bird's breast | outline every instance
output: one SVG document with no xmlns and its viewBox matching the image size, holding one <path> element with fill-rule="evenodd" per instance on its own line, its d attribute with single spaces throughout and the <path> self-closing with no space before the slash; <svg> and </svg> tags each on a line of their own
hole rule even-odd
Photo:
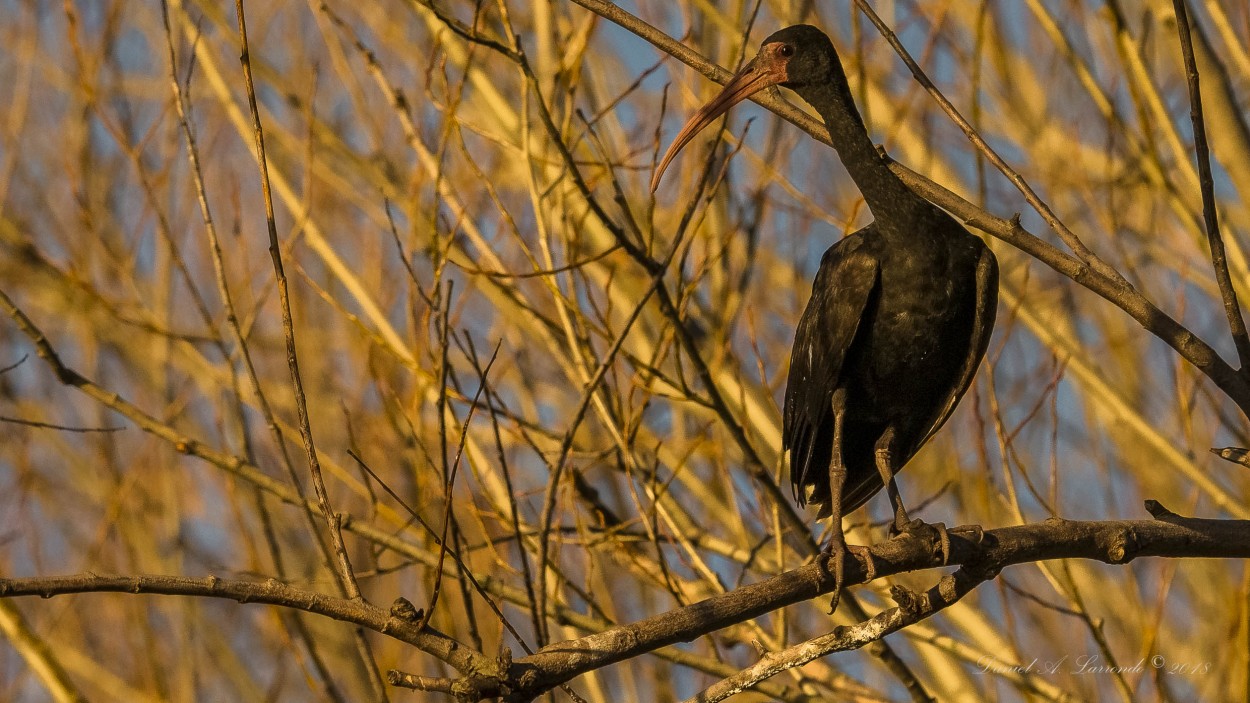
<svg viewBox="0 0 1250 703">
<path fill-rule="evenodd" d="M 922 405 L 928 402 L 941 402 L 947 390 L 942 384 L 961 369 L 975 318 L 975 269 L 965 270 L 954 261 L 923 262 L 914 260 L 897 267 L 883 266 L 879 292 L 873 307 L 867 314 L 853 353 L 857 362 L 850 365 L 859 375 L 851 384 L 865 391 L 867 405 L 883 409 L 902 404 Z"/>
</svg>

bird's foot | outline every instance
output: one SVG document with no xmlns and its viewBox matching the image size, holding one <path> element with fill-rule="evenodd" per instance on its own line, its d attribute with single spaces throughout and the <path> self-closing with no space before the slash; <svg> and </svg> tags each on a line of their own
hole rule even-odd
<svg viewBox="0 0 1250 703">
<path fill-rule="evenodd" d="M 834 587 L 829 610 L 829 615 L 835 611 L 839 602 L 842 585 L 844 581 L 845 559 L 848 548 L 840 529 L 835 529 L 835 533 L 822 548 L 818 562 L 824 575 L 833 577 Z"/>
<path fill-rule="evenodd" d="M 865 575 L 864 582 L 873 581 L 876 577 L 876 570 L 875 561 L 868 547 L 857 545 L 848 545 L 847 549 L 861 559 L 864 563 Z"/>
<path fill-rule="evenodd" d="M 891 538 L 896 538 L 903 535 L 927 540 L 936 546 L 942 556 L 942 565 L 949 564 L 951 550 L 949 533 L 943 522 L 927 523 L 919 519 L 906 521 L 897 521 L 891 525 Z"/>
<path fill-rule="evenodd" d="M 830 603 L 829 614 L 834 613 L 840 600 L 841 591 L 845 582 L 845 566 L 847 553 L 851 553 L 860 558 L 864 564 L 865 580 L 870 581 L 876 578 L 876 570 L 874 558 L 867 547 L 859 545 L 847 545 L 843 537 L 839 536 L 831 539 L 821 550 L 821 555 L 818 562 L 824 575 L 833 578 L 834 582 L 833 594 Z"/>
</svg>

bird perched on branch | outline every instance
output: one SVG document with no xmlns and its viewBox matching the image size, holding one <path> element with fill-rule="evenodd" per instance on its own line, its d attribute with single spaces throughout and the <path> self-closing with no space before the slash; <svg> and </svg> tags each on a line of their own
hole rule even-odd
<svg viewBox="0 0 1250 703">
<path fill-rule="evenodd" d="M 870 138 L 853 99 L 836 50 L 824 32 L 805 24 L 782 29 L 765 39 L 757 56 L 742 68 L 717 95 L 690 118 L 665 155 L 651 182 L 653 192 L 669 162 L 696 134 L 733 105 L 770 86 L 779 85 L 796 92 L 822 116 L 836 150 L 876 220 L 826 250 L 814 282 L 811 297 L 797 327 L 785 397 L 783 442 L 790 455 L 790 472 L 797 502 L 819 507 L 819 517 L 832 517 L 832 538 L 822 551 L 831 556 L 835 583 L 841 588 L 846 550 L 840 518 L 864 504 L 885 485 L 894 511 L 894 531 L 911 532 L 924 524 L 909 521 L 893 477 L 947 420 L 970 384 L 986 350 L 995 320 L 998 289 L 998 266 L 991 250 L 949 215 L 915 193 L 894 174 Z M 949 549 L 944 529 L 939 526 L 944 551 Z"/>
</svg>

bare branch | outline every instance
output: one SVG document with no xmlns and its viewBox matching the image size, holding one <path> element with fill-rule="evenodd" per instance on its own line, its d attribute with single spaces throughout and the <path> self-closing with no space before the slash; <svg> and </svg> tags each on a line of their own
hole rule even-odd
<svg viewBox="0 0 1250 703">
<path fill-rule="evenodd" d="M 964 581 L 934 586 L 947 594 L 953 584 L 958 597 L 1009 566 L 1052 559 L 1086 559 L 1121 565 L 1141 557 L 1250 559 L 1250 521 L 1184 518 L 1162 511 L 1153 500 L 1149 506 L 1161 516 L 1157 519 L 1094 522 L 1053 519 L 1040 523 L 987 530 L 978 543 L 975 532 L 951 531 L 949 565 L 961 566 Z M 678 642 L 688 641 L 738 622 L 832 592 L 834 579 L 823 565 L 813 563 L 670 612 L 577 639 L 552 644 L 513 663 L 510 680 L 481 690 L 483 698 L 507 693 L 516 700 L 524 700 L 579 675 Z M 870 548 L 877 578 L 943 566 L 942 556 L 933 539 L 905 536 Z M 845 642 L 861 646 L 916 620 L 894 620 L 905 617 L 900 612 L 852 634 L 852 639 L 842 640 L 836 633 L 821 646 L 836 646 Z M 858 558 L 847 562 L 844 586 L 865 583 L 868 572 Z M 871 629 L 878 636 L 859 639 Z M 944 596 L 939 601 L 948 604 L 955 601 Z"/>
<path fill-rule="evenodd" d="M 235 5 L 241 49 L 240 57 L 251 116 L 261 182 L 270 253 L 278 287 L 287 355 L 301 434 L 316 494 L 322 509 L 338 563 L 335 572 L 347 595 L 352 598 L 360 598 L 360 593 L 342 537 L 340 525 L 331 508 L 314 442 L 307 410 L 307 401 L 299 368 L 287 279 L 284 270 L 268 173 L 268 158 L 266 152 L 263 127 L 255 94 L 243 0 L 236 0 Z"/>
<path fill-rule="evenodd" d="M 1176 22 L 1188 83 L 1194 139 L 1195 158 L 1197 163 L 1203 206 L 1203 218 L 1214 271 L 1232 336 L 1238 352 L 1241 374 L 1250 374 L 1250 338 L 1231 277 L 1219 225 L 1211 166 L 1211 157 L 1207 139 L 1198 72 L 1185 0 L 1173 0 L 1176 14 Z"/>
<path fill-rule="evenodd" d="M 891 587 L 891 596 L 898 605 L 853 626 L 836 628 L 828 634 L 765 656 L 756 663 L 733 676 L 719 682 L 686 701 L 686 703 L 714 703 L 752 688 L 760 682 L 787 670 L 810 662 L 836 652 L 858 649 L 933 615 L 957 602 L 988 578 L 988 574 L 980 572 L 975 577 L 966 569 L 961 568 L 954 573 L 942 577 L 938 583 L 923 594 L 917 594 L 898 586 Z"/>
<path fill-rule="evenodd" d="M 147 594 L 218 598 L 234 600 L 242 604 L 256 603 L 290 608 L 361 626 L 412 645 L 436 657 L 466 676 L 486 669 L 492 661 L 453 639 L 430 628 L 419 630 L 415 622 L 358 599 L 338 598 L 306 590 L 271 579 L 261 582 L 219 578 L 214 576 L 199 578 L 159 575 L 112 576 L 85 573 L 80 575 L 7 579 L 0 579 L 0 598 L 37 596 L 45 599 L 68 594 L 97 593 Z"/>
</svg>

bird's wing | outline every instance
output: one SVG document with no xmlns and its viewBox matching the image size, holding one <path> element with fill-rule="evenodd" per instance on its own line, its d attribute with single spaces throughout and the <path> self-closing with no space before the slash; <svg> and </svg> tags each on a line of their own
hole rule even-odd
<svg viewBox="0 0 1250 703">
<path fill-rule="evenodd" d="M 867 244 L 862 230 L 841 240 L 826 252 L 814 282 L 812 295 L 796 329 L 784 405 L 783 422 L 783 448 L 790 450 L 791 478 L 796 499 L 802 506 L 807 498 L 803 487 L 826 479 L 831 438 L 820 434 L 832 414 L 831 399 L 839 383 L 844 362 L 871 296 L 879 284 L 879 260 Z"/>
<path fill-rule="evenodd" d="M 917 451 L 946 421 L 970 385 L 981 360 L 986 352 L 993 329 L 996 315 L 998 292 L 998 266 L 996 258 L 989 248 L 985 247 L 977 264 L 976 275 L 976 309 L 969 344 L 969 353 L 960 369 L 956 383 L 952 385 L 952 391 L 938 413 L 935 414 L 928 429 L 912 451 Z"/>
</svg>

